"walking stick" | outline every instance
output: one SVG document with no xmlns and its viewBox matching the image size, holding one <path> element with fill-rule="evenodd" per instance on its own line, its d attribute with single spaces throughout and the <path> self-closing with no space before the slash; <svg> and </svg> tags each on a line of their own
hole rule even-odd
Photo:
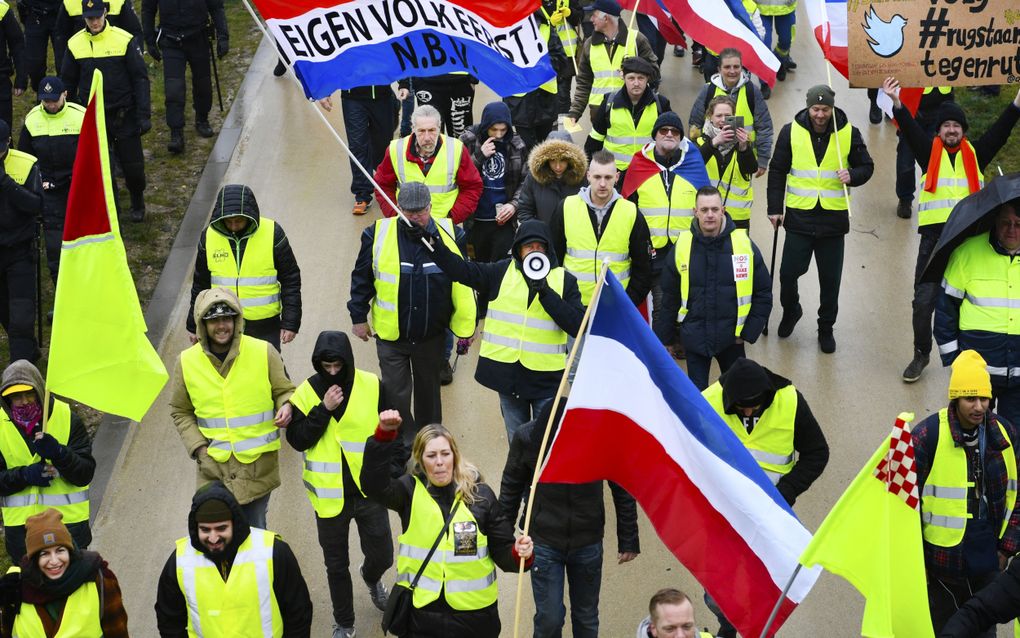
<svg viewBox="0 0 1020 638">
<path fill-rule="evenodd" d="M 219 76 L 218 73 L 217 59 L 215 47 L 216 43 L 215 38 L 215 27 L 210 24 L 206 26 L 210 44 L 209 49 L 212 69 L 215 86 L 218 100 L 218 104 L 220 112 L 224 112 L 224 107 Z"/>
<path fill-rule="evenodd" d="M 774 282 L 774 273 L 777 248 L 779 224 L 778 222 L 774 227 L 774 233 L 772 245 L 772 253 L 771 255 L 769 272 L 770 276 L 770 281 Z M 766 324 L 762 332 L 763 335 L 768 336 L 768 323 L 766 320 Z M 775 287 L 770 284 L 770 288 Z"/>
</svg>

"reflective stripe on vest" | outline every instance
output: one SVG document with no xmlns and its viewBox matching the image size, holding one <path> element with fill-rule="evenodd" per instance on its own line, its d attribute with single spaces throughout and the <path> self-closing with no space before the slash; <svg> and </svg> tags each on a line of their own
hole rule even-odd
<svg viewBox="0 0 1020 638">
<path fill-rule="evenodd" d="M 421 168 L 416 162 L 408 161 L 406 155 L 413 136 L 395 139 L 390 143 L 389 152 L 391 161 L 398 180 L 396 194 L 399 198 L 400 185 L 409 181 L 424 183 L 430 191 L 432 207 L 431 215 L 436 218 L 447 218 L 459 194 L 459 188 L 456 181 L 456 176 L 464 149 L 459 139 L 439 135 L 439 148 L 427 175 L 423 173 Z"/>
<path fill-rule="evenodd" d="M 19 185 L 24 185 L 33 167 L 37 163 L 37 158 L 30 154 L 20 151 L 16 149 L 10 148 L 4 160 L 4 167 L 7 174 Z"/>
<path fill-rule="evenodd" d="M 609 267 L 625 289 L 630 281 L 630 235 L 636 220 L 637 209 L 633 203 L 624 199 L 617 199 L 608 213 L 609 220 L 601 237 L 596 238 L 587 206 L 580 196 L 574 195 L 564 199 L 564 227 L 567 249 L 563 267 L 577 279 L 583 305 L 587 306 L 592 298 L 603 258 L 609 260 Z"/>
<path fill-rule="evenodd" d="M 487 539 L 467 505 L 461 502 L 459 494 L 454 501 L 460 503 L 450 525 L 419 580 L 412 597 L 414 607 L 419 609 L 438 599 L 441 591 L 447 603 L 455 610 L 466 611 L 482 609 L 497 602 L 497 590 L 495 564 L 489 555 Z M 420 480 L 416 478 L 407 530 L 398 537 L 397 574 L 397 585 L 407 587 L 417 573 L 445 520 L 445 516 Z M 458 556 L 455 545 L 455 530 L 475 529 L 475 553 Z"/>
<path fill-rule="evenodd" d="M 236 241 L 239 249 L 240 241 L 225 236 L 210 224 L 205 233 L 207 267 L 210 273 L 212 286 L 228 288 L 235 292 L 241 301 L 245 320 L 259 320 L 278 316 L 282 310 L 280 287 L 274 261 L 273 249 L 274 245 L 275 221 L 262 217 L 255 232 L 248 236 L 239 267 L 230 242 Z"/>
<path fill-rule="evenodd" d="M 65 106 L 57 114 L 51 114 L 47 112 L 42 104 L 33 107 L 25 117 L 24 125 L 33 138 L 45 137 L 68 136 L 79 136 L 85 112 L 85 108 L 73 102 L 65 102 Z"/>
<path fill-rule="evenodd" d="M 617 169 L 622 171 L 628 168 L 634 155 L 639 152 L 652 136 L 652 130 L 659 115 L 659 103 L 657 98 L 645 106 L 636 125 L 635 123 L 630 108 L 611 108 L 609 115 L 609 124 L 604 141 L 604 149 L 611 152 L 614 156 Z"/>
<path fill-rule="evenodd" d="M 830 134 L 826 151 L 820 164 L 816 164 L 815 155 L 810 132 L 795 121 L 791 126 L 791 139 L 792 165 L 786 180 L 785 207 L 803 210 L 812 210 L 819 202 L 824 210 L 847 210 L 849 205 L 837 172 L 841 165 L 847 167 L 852 128 L 848 122 L 835 134 L 839 136 L 839 153 L 835 137 Z M 842 161 L 838 156 L 842 153 Z"/>
<path fill-rule="evenodd" d="M 376 221 L 373 248 L 373 267 L 375 290 L 370 316 L 376 335 L 383 340 L 394 341 L 399 338 L 399 315 L 397 307 L 399 297 L 400 261 L 397 223 L 405 223 L 397 218 L 384 218 Z M 450 328 L 457 336 L 469 336 L 475 331 L 476 307 L 473 291 L 462 284 L 454 282 L 452 286 L 453 313 Z M 444 243 L 451 252 L 463 256 L 454 238 L 455 228 L 450 218 L 433 219 Z"/>
<path fill-rule="evenodd" d="M 187 390 L 192 402 L 200 431 L 209 441 L 208 454 L 218 463 L 225 463 L 232 455 L 241 463 L 251 463 L 263 453 L 278 450 L 280 446 L 280 431 L 274 424 L 275 407 L 268 368 L 268 343 L 245 335 L 241 335 L 238 353 L 224 379 L 213 364 L 199 342 L 181 353 L 181 368 Z"/>
<path fill-rule="evenodd" d="M 102 613 L 98 588 L 94 579 L 84 583 L 66 598 L 59 620 L 59 628 L 53 638 L 104 638 L 101 623 Z M 38 613 L 36 605 L 22 602 L 14 620 L 12 638 L 46 638 L 47 634 Z"/>
<path fill-rule="evenodd" d="M 564 370 L 567 350 L 567 336 L 547 312 L 537 296 L 528 305 L 529 291 L 527 281 L 515 264 L 511 263 L 507 268 L 495 299 L 489 302 L 482 345 L 479 356 L 502 363 L 519 363 L 528 370 L 549 372 Z M 563 290 L 564 268 L 558 267 L 551 270 L 547 277 L 548 286 L 562 298 Z"/>
<path fill-rule="evenodd" d="M 252 527 L 249 535 L 239 546 L 228 576 L 224 582 L 218 566 L 192 547 L 190 536 L 177 540 L 175 553 L 177 582 L 184 596 L 188 612 L 188 635 L 194 637 L 213 638 L 231 636 L 278 638 L 283 636 L 283 622 L 273 588 L 274 577 L 273 548 L 275 536 L 272 532 Z"/>
<path fill-rule="evenodd" d="M 29 517 L 42 512 L 49 507 L 56 508 L 62 515 L 65 524 L 89 521 L 89 486 L 78 487 L 58 475 L 46 487 L 30 486 L 0 499 L 0 510 L 5 526 L 23 526 Z M 0 411 L 0 450 L 8 471 L 43 461 L 40 456 L 29 450 L 21 431 L 10 419 L 6 411 Z M 70 433 L 71 412 L 69 406 L 63 401 L 54 399 L 51 413 L 47 421 L 46 431 L 62 445 L 67 445 Z"/>
<path fill-rule="evenodd" d="M 637 205 L 649 228 L 652 246 L 658 251 L 673 243 L 682 232 L 689 230 L 692 222 L 697 189 L 686 179 L 679 175 L 674 175 L 671 189 L 668 198 L 661 172 L 667 168 L 659 165 L 661 174 L 647 178 L 637 189 L 638 201 Z M 648 160 L 654 161 L 654 143 L 649 143 L 640 151 Z M 694 151 L 689 147 L 688 152 Z"/>
<path fill-rule="evenodd" d="M 967 454 L 963 446 L 958 446 L 952 436 L 948 418 L 948 407 L 939 411 L 939 427 L 938 442 L 926 482 L 922 488 L 921 501 L 922 534 L 925 541 L 939 547 L 953 547 L 960 544 L 964 537 L 967 522 L 972 516 L 968 511 L 968 492 L 975 484 L 969 480 Z M 1017 494 L 1017 468 L 1012 444 L 1004 427 L 1000 422 L 999 430 L 1009 445 L 1000 451 L 1007 474 L 1007 483 L 1005 511 L 1000 527 L 999 538 L 1003 538 L 1015 506 Z"/>
<path fill-rule="evenodd" d="M 734 279 L 736 294 L 736 317 L 735 336 L 740 336 L 750 310 L 753 295 L 754 261 L 752 245 L 745 229 L 734 229 L 730 234 L 732 256 L 742 256 L 741 263 L 747 267 L 740 270 L 738 260 L 733 260 Z M 678 313 L 678 320 L 681 324 L 687 316 L 690 285 L 690 258 L 693 239 L 693 232 L 687 231 L 679 237 L 674 248 L 676 267 L 680 277 L 681 306 Z"/>
<path fill-rule="evenodd" d="M 566 18 L 556 28 L 556 33 L 559 38 L 565 54 L 568 57 L 574 57 L 578 44 L 578 38 L 576 28 L 570 25 Z M 546 20 L 546 25 L 552 26 L 550 20 L 551 16 L 542 5 L 540 8 Z"/>
<path fill-rule="evenodd" d="M 789 473 L 795 465 L 794 428 L 798 399 L 795 387 L 791 385 L 783 387 L 775 393 L 772 403 L 758 419 L 749 435 L 739 415 L 726 413 L 723 400 L 721 383 L 716 382 L 702 393 L 706 400 L 730 428 L 755 459 L 773 484 L 777 483 L 781 477 Z"/>
<path fill-rule="evenodd" d="M 733 220 L 749 220 L 753 201 L 753 188 L 750 178 L 744 178 L 739 168 L 739 162 L 736 156 L 738 151 L 735 147 L 728 155 L 729 160 L 724 171 L 720 174 L 719 164 L 714 152 L 706 163 L 706 170 L 710 179 L 722 194 L 726 211 Z M 699 136 L 697 143 L 699 147 L 708 142 L 703 136 Z"/>
<path fill-rule="evenodd" d="M 771 16 L 786 15 L 792 13 L 796 10 L 797 0 L 756 0 L 760 12 L 762 16 Z"/>
<path fill-rule="evenodd" d="M 340 514 L 344 507 L 343 463 L 347 464 L 352 478 L 359 489 L 365 442 L 374 432 L 378 423 L 379 378 L 372 373 L 355 369 L 353 386 L 349 396 L 345 398 L 346 408 L 339 422 L 332 415 L 325 431 L 315 444 L 304 452 L 304 468 L 302 476 L 309 500 L 319 518 L 331 518 Z M 306 379 L 288 400 L 306 415 L 323 402 Z"/>
<path fill-rule="evenodd" d="M 951 255 L 944 275 L 943 284 L 946 294 L 961 299 L 959 311 L 959 331 L 982 331 L 1004 335 L 1020 335 L 1020 261 L 998 253 L 989 242 L 989 233 L 985 232 L 964 241 Z M 990 374 L 998 372 L 989 367 Z"/>
<path fill-rule="evenodd" d="M 589 61 L 593 76 L 593 80 L 588 98 L 588 106 L 597 106 L 603 103 L 606 97 L 623 87 L 623 77 L 621 71 L 621 66 L 624 58 L 637 55 L 636 40 L 638 30 L 629 31 L 624 46 L 613 45 L 614 51 L 611 59 L 607 50 L 609 45 L 603 44 L 589 46 Z"/>
<path fill-rule="evenodd" d="M 950 159 L 948 152 L 943 148 L 940 158 L 939 175 L 934 192 L 928 192 L 923 188 L 927 178 L 927 172 L 921 176 L 918 209 L 918 226 L 945 223 L 954 206 L 962 199 L 971 194 L 966 175 L 962 153 L 957 153 L 955 165 Z M 979 170 L 979 189 L 984 187 L 984 179 Z M 963 143 L 974 153 L 974 149 L 969 140 L 964 139 Z"/>
</svg>

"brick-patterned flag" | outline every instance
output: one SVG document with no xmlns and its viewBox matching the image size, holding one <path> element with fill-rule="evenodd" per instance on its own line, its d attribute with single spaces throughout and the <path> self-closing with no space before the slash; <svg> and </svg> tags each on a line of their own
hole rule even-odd
<svg viewBox="0 0 1020 638">
<path fill-rule="evenodd" d="M 870 638 L 934 638 L 928 606 L 919 510 L 919 495 L 913 447 L 909 427 L 914 415 L 903 413 L 896 420 L 891 433 L 875 452 L 824 520 L 801 557 L 801 563 L 808 567 L 818 565 L 848 580 L 866 599 L 861 635 Z"/>
</svg>

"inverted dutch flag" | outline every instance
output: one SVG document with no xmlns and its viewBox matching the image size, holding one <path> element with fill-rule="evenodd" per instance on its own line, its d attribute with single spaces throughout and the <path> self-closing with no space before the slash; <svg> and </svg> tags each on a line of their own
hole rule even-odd
<svg viewBox="0 0 1020 638">
<path fill-rule="evenodd" d="M 555 76 L 534 12 L 540 7 L 540 0 L 513 0 L 497 3 L 484 0 L 254 0 L 282 52 L 292 63 L 308 98 L 318 99 L 332 94 L 336 90 L 376 84 L 387 84 L 405 77 L 421 77 L 467 71 L 501 95 L 530 91 Z"/>
<path fill-rule="evenodd" d="M 846 0 L 807 0 L 806 5 L 810 24 L 813 32 L 822 50 L 823 54 L 844 77 L 849 78 L 848 65 L 848 49 L 847 4 Z"/>
<path fill-rule="evenodd" d="M 542 482 L 580 483 L 608 479 L 622 486 L 641 504 L 663 542 L 707 590 L 742 636 L 759 636 L 811 537 L 743 445 L 710 407 L 657 340 L 611 272 L 595 305 L 566 411 L 541 475 Z M 821 570 L 801 570 L 781 606 L 770 637 L 809 592 Z"/>
</svg>

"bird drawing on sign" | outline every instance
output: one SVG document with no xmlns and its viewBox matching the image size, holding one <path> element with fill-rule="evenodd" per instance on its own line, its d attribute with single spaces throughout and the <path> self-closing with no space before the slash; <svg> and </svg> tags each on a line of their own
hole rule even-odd
<svg viewBox="0 0 1020 638">
<path fill-rule="evenodd" d="M 896 14 L 887 22 L 882 20 L 871 6 L 865 16 L 864 29 L 868 37 L 868 43 L 873 52 L 880 57 L 888 58 L 897 54 L 903 46 L 903 31 L 908 21 L 901 15 Z"/>
</svg>

